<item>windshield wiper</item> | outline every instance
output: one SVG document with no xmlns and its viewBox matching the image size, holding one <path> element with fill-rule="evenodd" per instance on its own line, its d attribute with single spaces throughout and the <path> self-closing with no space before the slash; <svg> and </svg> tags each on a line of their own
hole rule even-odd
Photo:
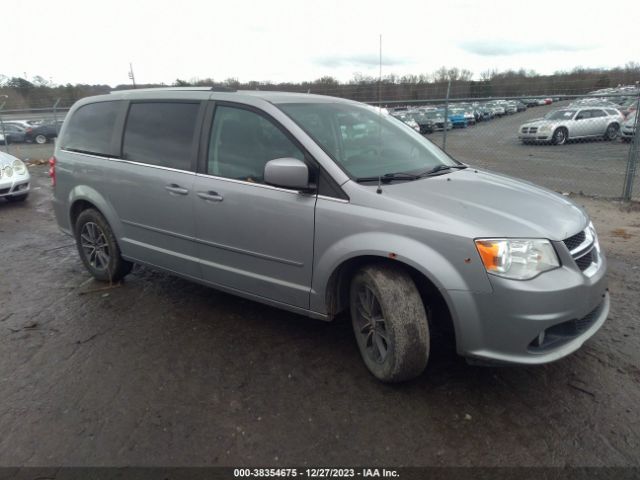
<svg viewBox="0 0 640 480">
<path fill-rule="evenodd" d="M 467 165 L 460 164 L 458 165 L 439 165 L 433 168 L 418 175 L 420 178 L 432 175 L 452 169 L 464 169 L 468 168 Z"/>
<path fill-rule="evenodd" d="M 356 182 L 363 182 L 380 181 L 384 183 L 387 183 L 394 180 L 416 180 L 422 178 L 421 175 L 413 174 L 402 172 L 396 172 L 392 173 L 387 173 L 380 176 L 363 177 L 355 178 Z"/>
</svg>

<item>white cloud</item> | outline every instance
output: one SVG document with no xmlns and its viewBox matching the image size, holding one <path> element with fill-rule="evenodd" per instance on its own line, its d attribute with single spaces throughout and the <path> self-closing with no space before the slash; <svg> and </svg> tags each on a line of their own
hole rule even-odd
<svg viewBox="0 0 640 480">
<path fill-rule="evenodd" d="M 44 15 L 11 15 L 3 18 L 3 38 L 21 39 L 19 48 L 4 48 L 0 69 L 1 74 L 51 77 L 56 83 L 127 83 L 128 62 L 133 62 L 139 83 L 172 82 L 177 78 L 186 79 L 212 77 L 220 81 L 232 76 L 242 80 L 301 81 L 328 75 L 347 81 L 356 72 L 377 75 L 379 35 L 383 35 L 383 72 L 402 74 L 430 73 L 443 65 L 468 69 L 477 73 L 490 68 L 524 68 L 546 73 L 575 66 L 611 67 L 639 58 L 631 21 L 626 32 L 619 21 L 612 21 L 594 13 L 601 10 L 602 3 L 564 0 L 561 15 L 557 15 L 557 1 L 540 0 L 535 3 L 535 12 L 519 3 L 501 0 L 491 2 L 414 0 L 405 2 L 325 0 L 321 2 L 296 0 L 246 1 L 242 2 L 191 0 L 172 1 L 78 0 L 30 0 L 30 12 L 48 12 Z M 616 1 L 616 11 L 631 19 L 640 17 L 640 1 Z"/>
</svg>

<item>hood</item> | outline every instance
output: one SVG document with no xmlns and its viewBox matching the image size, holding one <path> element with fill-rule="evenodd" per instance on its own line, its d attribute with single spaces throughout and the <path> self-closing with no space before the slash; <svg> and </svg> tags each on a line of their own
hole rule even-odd
<svg viewBox="0 0 640 480">
<path fill-rule="evenodd" d="M 585 228 L 588 223 L 588 217 L 582 209 L 566 198 L 549 190 L 507 176 L 480 171 L 471 167 L 448 174 L 407 182 L 385 185 L 383 196 L 405 204 L 404 212 L 410 206 L 414 214 L 431 220 L 444 222 L 442 226 L 449 226 L 459 232 L 466 232 L 471 237 L 507 237 L 544 238 L 560 241 Z"/>
<path fill-rule="evenodd" d="M 560 120 L 550 120 L 543 118 L 536 118 L 538 119 L 533 119 L 523 124 L 522 126 L 534 126 L 549 125 L 557 123 Z"/>
</svg>

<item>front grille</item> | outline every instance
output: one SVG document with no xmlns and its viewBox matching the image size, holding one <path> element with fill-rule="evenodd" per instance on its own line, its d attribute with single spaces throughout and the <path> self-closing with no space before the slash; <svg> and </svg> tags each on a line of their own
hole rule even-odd
<svg viewBox="0 0 640 480">
<path fill-rule="evenodd" d="M 583 271 L 587 269 L 594 261 L 594 254 L 593 250 L 589 251 L 589 252 L 575 260 L 576 263 L 580 270 Z"/>
<path fill-rule="evenodd" d="M 533 134 L 537 133 L 538 127 L 523 127 L 522 129 L 522 133 L 527 134 Z"/>
<path fill-rule="evenodd" d="M 5 189 L 0 189 L 0 195 L 3 195 L 9 193 L 10 189 L 11 188 L 3 188 Z"/>
<path fill-rule="evenodd" d="M 568 249 L 571 251 L 580 245 L 585 241 L 586 237 L 586 235 L 584 231 L 582 231 L 564 240 L 564 242 Z"/>
<path fill-rule="evenodd" d="M 582 318 L 566 321 L 548 328 L 542 332 L 531 341 L 529 345 L 529 350 L 533 352 L 539 352 L 560 346 L 591 328 L 598 318 L 601 313 L 604 306 L 604 300 L 598 306 Z"/>
<path fill-rule="evenodd" d="M 596 249 L 597 239 L 590 233 L 584 230 L 564 240 L 563 242 L 571 254 L 578 268 L 584 272 L 595 263 L 599 261 L 598 254 L 598 250 Z"/>
</svg>

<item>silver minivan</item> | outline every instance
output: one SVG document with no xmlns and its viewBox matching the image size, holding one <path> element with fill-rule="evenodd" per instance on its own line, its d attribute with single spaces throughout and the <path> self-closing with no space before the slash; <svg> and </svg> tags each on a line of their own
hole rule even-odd
<svg viewBox="0 0 640 480">
<path fill-rule="evenodd" d="M 576 350 L 603 325 L 609 310 L 605 260 L 593 226 L 583 210 L 564 197 L 522 181 L 477 169 L 454 160 L 417 132 L 378 109 L 349 100 L 305 94 L 252 91 L 229 92 L 206 88 L 121 91 L 77 101 L 66 117 L 51 165 L 55 214 L 62 230 L 75 237 L 82 262 L 97 280 L 117 282 L 129 273 L 134 263 L 143 264 L 250 299 L 318 319 L 330 320 L 348 311 L 362 357 L 370 372 L 384 382 L 412 379 L 425 369 L 433 343 L 451 341 L 459 354 L 479 363 L 538 364 L 554 361 Z"/>
</svg>

